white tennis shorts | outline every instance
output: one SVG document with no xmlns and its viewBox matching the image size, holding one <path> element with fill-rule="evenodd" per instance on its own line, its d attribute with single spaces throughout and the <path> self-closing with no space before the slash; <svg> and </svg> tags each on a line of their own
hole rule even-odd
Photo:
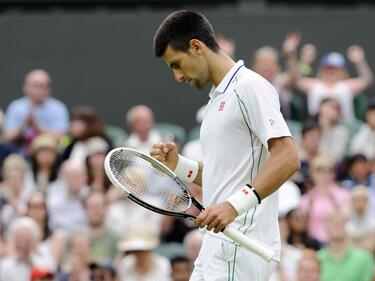
<svg viewBox="0 0 375 281">
<path fill-rule="evenodd" d="M 197 259 L 194 264 L 194 270 L 190 279 L 190 281 L 268 281 L 276 267 L 277 262 L 275 260 L 268 263 L 255 254 L 231 242 L 206 233 L 203 238 L 202 246 Z"/>
</svg>

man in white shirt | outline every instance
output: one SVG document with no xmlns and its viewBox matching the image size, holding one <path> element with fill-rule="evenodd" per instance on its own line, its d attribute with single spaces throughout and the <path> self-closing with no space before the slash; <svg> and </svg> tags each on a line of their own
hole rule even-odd
<svg viewBox="0 0 375 281">
<path fill-rule="evenodd" d="M 144 105 L 138 105 L 131 108 L 128 112 L 126 116 L 126 120 L 129 127 L 132 133 L 126 141 L 125 145 L 132 148 L 137 149 L 145 153 L 149 153 L 152 148 L 153 144 L 160 142 L 162 138 L 160 134 L 154 129 L 154 115 L 151 109 Z"/>
<path fill-rule="evenodd" d="M 195 264 L 191 280 L 196 281 L 223 280 L 246 280 L 259 281 L 268 280 L 280 258 L 280 236 L 278 226 L 278 189 L 299 167 L 297 153 L 287 126 L 281 114 L 278 94 L 269 82 L 244 66 L 242 60 L 236 63 L 221 50 L 216 41 L 212 27 L 206 18 L 199 13 L 188 11 L 179 11 L 171 14 L 166 18 L 158 29 L 154 38 L 154 52 L 157 57 L 161 57 L 171 69 L 177 82 L 185 82 L 200 89 L 209 83 L 213 84 L 205 116 L 201 128 L 200 136 L 204 156 L 203 163 L 191 160 L 178 155 L 176 147 L 173 143 L 160 143 L 154 146 L 151 155 L 171 168 L 183 180 L 202 186 L 204 204 L 208 208 L 197 217 L 196 224 L 209 230 L 204 236 L 201 250 Z M 276 252 L 274 260 L 269 264 L 254 254 L 238 246 L 223 236 L 219 236 L 211 232 L 217 233 L 231 223 L 233 227 L 262 241 Z"/>
</svg>

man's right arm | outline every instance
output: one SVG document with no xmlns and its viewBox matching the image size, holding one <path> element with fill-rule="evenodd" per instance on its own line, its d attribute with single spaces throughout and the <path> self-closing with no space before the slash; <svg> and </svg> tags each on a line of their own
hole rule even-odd
<svg viewBox="0 0 375 281">
<path fill-rule="evenodd" d="M 178 162 L 179 164 L 179 157 L 184 158 L 183 156 L 179 155 L 177 149 L 176 145 L 172 142 L 167 142 L 165 143 L 159 143 L 154 145 L 152 151 L 151 149 L 150 155 L 165 165 L 170 169 L 175 172 Z M 192 182 L 197 185 L 201 187 L 202 185 L 202 176 L 203 164 L 202 162 L 196 161 L 197 165 L 198 163 L 196 174 L 194 179 Z M 177 176 L 179 176 L 180 177 L 181 176 L 177 174 Z"/>
</svg>

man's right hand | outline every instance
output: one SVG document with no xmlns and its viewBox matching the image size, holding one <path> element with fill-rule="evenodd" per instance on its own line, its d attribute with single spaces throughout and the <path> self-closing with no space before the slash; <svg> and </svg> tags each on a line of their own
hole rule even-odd
<svg viewBox="0 0 375 281">
<path fill-rule="evenodd" d="M 175 143 L 171 142 L 168 142 L 164 143 L 159 143 L 154 145 L 152 151 L 151 149 L 150 155 L 156 159 L 161 162 L 173 171 L 174 171 L 177 165 L 178 159 L 179 158 L 177 148 Z"/>
</svg>

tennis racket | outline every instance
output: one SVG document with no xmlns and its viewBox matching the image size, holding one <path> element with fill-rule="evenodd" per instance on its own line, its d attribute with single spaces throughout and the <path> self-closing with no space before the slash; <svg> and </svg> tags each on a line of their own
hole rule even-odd
<svg viewBox="0 0 375 281">
<path fill-rule="evenodd" d="M 193 205 L 200 211 L 204 211 L 204 207 L 192 196 L 190 191 L 180 179 L 167 167 L 157 160 L 150 156 L 133 149 L 127 148 L 116 148 L 109 152 L 105 159 L 105 170 L 108 177 L 116 188 L 134 202 L 150 210 L 163 215 L 179 217 L 191 220 L 197 219 L 193 214 L 189 213 Z M 268 262 L 274 257 L 274 251 L 261 243 L 233 228 L 228 227 L 221 231 L 228 237 L 238 244 L 258 255 Z"/>
</svg>

